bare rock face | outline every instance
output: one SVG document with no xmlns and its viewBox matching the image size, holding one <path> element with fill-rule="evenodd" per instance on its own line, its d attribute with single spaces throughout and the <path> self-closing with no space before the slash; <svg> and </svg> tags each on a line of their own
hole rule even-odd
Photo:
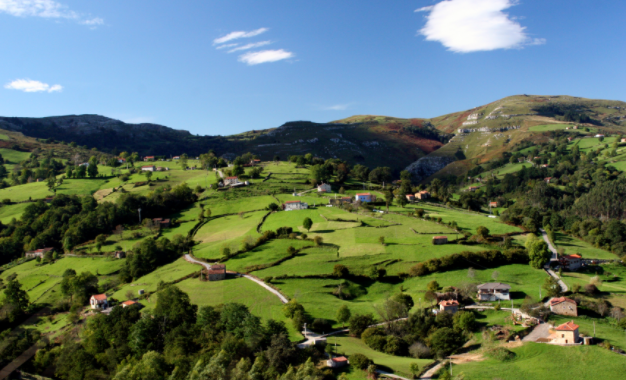
<svg viewBox="0 0 626 380">
<path fill-rule="evenodd" d="M 444 156 L 431 154 L 421 158 L 411 164 L 404 169 L 412 174 L 412 178 L 414 182 L 419 182 L 437 172 L 442 169 L 455 160 L 453 157 Z"/>
</svg>

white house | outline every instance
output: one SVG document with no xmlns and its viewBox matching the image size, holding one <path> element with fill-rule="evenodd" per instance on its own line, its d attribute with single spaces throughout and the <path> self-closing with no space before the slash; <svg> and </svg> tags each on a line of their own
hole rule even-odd
<svg viewBox="0 0 626 380">
<path fill-rule="evenodd" d="M 108 306 L 108 302 L 106 294 L 97 294 L 92 296 L 90 299 L 90 305 L 92 309 L 106 309 Z"/>
<path fill-rule="evenodd" d="M 153 172 L 157 170 L 155 166 L 153 165 L 149 165 L 147 166 L 142 166 L 141 169 L 143 171 L 149 171 Z"/>
<path fill-rule="evenodd" d="M 373 202 L 376 200 L 376 196 L 371 194 L 372 193 L 357 193 L 355 197 L 356 202 L 357 201 L 369 203 L 369 202 Z"/>
<path fill-rule="evenodd" d="M 331 186 L 328 184 L 325 183 L 318 185 L 317 189 L 319 193 L 320 192 L 331 192 Z"/>
<path fill-rule="evenodd" d="M 224 178 L 223 183 L 224 181 L 224 186 L 234 185 L 239 183 L 240 182 L 237 176 L 230 176 L 232 177 L 228 177 Z"/>
<path fill-rule="evenodd" d="M 577 254 L 573 254 L 571 255 L 564 255 L 559 258 L 559 260 L 562 266 L 566 269 L 572 271 L 578 270 L 582 265 L 582 256 Z"/>
<path fill-rule="evenodd" d="M 512 286 L 506 284 L 500 283 L 486 283 L 478 286 L 478 292 L 477 296 L 479 300 L 484 301 L 510 300 L 510 296 L 509 292 Z"/>
<path fill-rule="evenodd" d="M 284 211 L 299 210 L 306 209 L 308 208 L 308 204 L 298 200 L 294 201 L 288 201 L 283 204 L 282 207 Z"/>
<path fill-rule="evenodd" d="M 597 135 L 593 136 L 597 138 L 604 137 L 606 136 L 603 134 L 595 134 Z"/>
</svg>

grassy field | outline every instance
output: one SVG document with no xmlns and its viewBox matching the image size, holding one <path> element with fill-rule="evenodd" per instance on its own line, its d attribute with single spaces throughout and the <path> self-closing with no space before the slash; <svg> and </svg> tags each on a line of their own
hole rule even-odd
<svg viewBox="0 0 626 380">
<path fill-rule="evenodd" d="M 7 164 L 17 164 L 31 157 L 31 152 L 25 152 L 13 150 L 12 149 L 0 148 L 0 154 Z M 6 139 L 1 139 L 4 140 Z"/>
<path fill-rule="evenodd" d="M 344 355 L 348 355 L 360 353 L 373 360 L 379 369 L 392 372 L 401 376 L 412 377 L 410 370 L 411 363 L 417 363 L 420 369 L 433 362 L 429 359 L 417 359 L 409 357 L 403 357 L 395 356 L 376 351 L 367 346 L 361 339 L 348 336 L 344 334 L 342 335 L 336 335 L 328 338 L 328 343 L 334 346 L 336 343 L 338 353 Z M 361 378 L 362 374 L 357 372 L 352 375 L 356 378 Z"/>
<path fill-rule="evenodd" d="M 613 260 L 618 258 L 615 254 L 592 246 L 592 245 L 582 240 L 560 233 L 556 233 L 556 244 L 557 248 L 563 248 L 566 254 L 580 254 L 583 258 L 590 259 L 602 259 Z"/>
<path fill-rule="evenodd" d="M 503 362 L 492 359 L 464 364 L 453 367 L 453 373 L 464 373 L 466 379 L 491 379 L 514 380 L 541 379 L 565 380 L 578 379 L 594 380 L 615 379 L 622 378 L 626 367 L 626 358 L 599 347 L 595 346 L 565 347 L 534 343 L 527 343 L 520 347 L 511 349 L 517 356 L 512 360 Z"/>
<path fill-rule="evenodd" d="M 22 204 L 4 205 L 0 206 L 0 221 L 4 224 L 8 224 L 13 218 L 20 219 L 21 215 L 30 203 L 20 203 Z"/>
<path fill-rule="evenodd" d="M 4 280 L 11 274 L 16 273 L 18 281 L 22 284 L 22 288 L 27 291 L 31 302 L 50 303 L 61 297 L 60 290 L 58 286 L 62 280 L 62 276 L 66 269 L 74 269 L 78 273 L 87 271 L 98 276 L 101 281 L 106 279 L 107 275 L 118 271 L 124 263 L 126 259 L 113 259 L 98 257 L 85 258 L 71 257 L 67 257 L 58 260 L 51 264 L 47 264 L 39 265 L 34 259 L 0 273 L 0 277 Z M 0 293 L 0 300 L 4 297 L 4 293 Z"/>
</svg>

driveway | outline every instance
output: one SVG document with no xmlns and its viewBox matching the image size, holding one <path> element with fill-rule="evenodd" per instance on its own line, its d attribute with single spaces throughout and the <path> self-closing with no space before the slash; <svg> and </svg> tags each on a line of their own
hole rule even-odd
<svg viewBox="0 0 626 380">
<path fill-rule="evenodd" d="M 543 338 L 547 338 L 551 335 L 549 330 L 553 327 L 550 324 L 546 323 L 541 323 L 534 328 L 532 332 L 522 339 L 523 342 L 535 342 L 539 339 Z"/>
</svg>

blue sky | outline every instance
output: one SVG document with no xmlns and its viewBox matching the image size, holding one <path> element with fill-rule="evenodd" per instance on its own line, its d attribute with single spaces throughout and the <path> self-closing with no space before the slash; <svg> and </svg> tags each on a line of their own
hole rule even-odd
<svg viewBox="0 0 626 380">
<path fill-rule="evenodd" d="M 357 114 L 373 114 L 403 117 L 432 117 L 485 104 L 505 96 L 524 93 L 580 96 L 591 98 L 626 100 L 625 29 L 626 1 L 531 0 L 299 1 L 259 0 L 187 1 L 136 0 L 128 1 L 29 0 L 0 0 L 0 115 L 33 117 L 88 113 L 99 114 L 131 122 L 152 122 L 202 135 L 226 135 L 253 129 L 271 128 L 292 120 L 330 121 Z"/>
</svg>

